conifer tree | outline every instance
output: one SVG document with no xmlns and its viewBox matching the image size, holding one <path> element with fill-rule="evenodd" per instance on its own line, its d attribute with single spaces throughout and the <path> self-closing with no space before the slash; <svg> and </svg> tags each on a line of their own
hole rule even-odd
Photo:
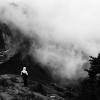
<svg viewBox="0 0 100 100">
<path fill-rule="evenodd" d="M 90 68 L 89 69 L 85 69 L 85 71 L 87 71 L 90 79 L 95 79 L 97 74 L 99 74 L 100 72 L 100 55 L 99 53 L 98 57 L 94 57 L 90 56 L 89 63 L 90 61 Z"/>
</svg>

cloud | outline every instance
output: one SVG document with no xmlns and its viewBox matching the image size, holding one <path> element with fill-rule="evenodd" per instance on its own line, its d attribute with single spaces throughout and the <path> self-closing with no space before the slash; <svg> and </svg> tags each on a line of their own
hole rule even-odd
<svg viewBox="0 0 100 100">
<path fill-rule="evenodd" d="M 33 44 L 31 47 L 30 52 L 37 61 L 46 66 L 50 69 L 52 74 L 55 75 L 59 76 L 63 78 L 72 78 L 76 79 L 87 76 L 87 73 L 83 71 L 84 66 L 88 61 L 88 56 L 97 56 L 100 51 L 100 5 L 99 7 L 100 1 L 98 0 L 82 0 L 84 1 L 76 0 L 26 0 L 0 0 L 0 19 L 2 22 L 9 23 L 11 27 L 19 29 L 24 35 L 28 37 L 33 38 Z"/>
</svg>

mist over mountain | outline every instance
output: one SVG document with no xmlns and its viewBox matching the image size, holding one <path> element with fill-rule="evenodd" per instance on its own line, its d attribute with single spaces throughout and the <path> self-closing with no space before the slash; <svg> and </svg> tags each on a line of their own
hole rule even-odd
<svg viewBox="0 0 100 100">
<path fill-rule="evenodd" d="M 97 57 L 100 52 L 100 0 L 81 0 L 83 1 L 77 0 L 40 0 L 0 0 L 0 97 L 3 98 L 6 96 L 10 96 L 16 98 L 16 96 L 20 98 L 24 98 L 24 92 L 29 95 L 26 96 L 27 100 L 30 95 L 35 99 L 34 95 L 41 97 L 41 99 L 47 100 L 47 98 L 52 99 L 51 97 L 54 96 L 54 100 L 55 100 L 61 97 L 61 100 L 65 99 L 70 100 L 89 100 L 91 99 L 98 100 L 100 99 L 99 95 L 100 91 L 99 85 L 100 81 L 99 73 L 96 77 L 97 79 L 94 80 L 89 77 L 90 72 L 88 70 L 91 66 L 89 62 L 89 56 Z M 28 80 L 29 82 L 29 86 L 25 88 L 22 81 L 21 82 L 15 79 L 17 78 L 21 80 L 20 73 L 23 67 L 27 66 L 26 67 L 29 74 Z M 13 93 L 13 88 L 15 93 L 17 93 L 16 90 L 18 90 L 18 95 Z M 99 66 L 99 62 L 95 65 Z M 20 88 L 21 90 L 21 97 L 20 94 Z M 87 71 L 83 71 L 86 69 Z M 14 81 L 13 83 L 12 77 Z"/>
<path fill-rule="evenodd" d="M 10 0 L 3 0 L 5 1 L 0 1 L 0 21 L 2 25 L 1 31 L 3 31 L 3 35 L 1 37 L 4 37 L 5 43 L 6 53 L 8 58 L 6 60 L 16 54 L 20 52 L 22 61 L 28 54 L 33 60 L 33 62 L 35 62 L 39 63 L 39 64 L 43 70 L 45 70 L 50 73 L 53 79 L 58 80 L 60 79 L 65 81 L 66 80 L 74 80 L 83 79 L 89 76 L 84 70 L 85 68 L 89 68 L 90 65 L 88 63 L 89 56 L 93 56 L 95 57 L 98 55 L 99 51 L 99 47 L 100 43 L 99 38 L 100 38 L 99 33 L 99 20 L 100 22 L 99 17 L 100 16 L 99 11 L 99 0 L 97 0 L 94 4 L 94 0 L 93 1 L 87 0 L 89 1 L 81 1 L 77 0 L 75 1 L 71 0 L 71 1 L 67 0 L 61 1 L 62 0 L 57 1 L 49 0 L 48 1 L 44 0 L 42 2 L 39 0 L 38 1 L 34 0 L 26 1 L 28 0 L 14 0 L 8 1 Z M 6 28 L 7 32 L 4 32 Z M 1 48 L 3 48 L 3 45 L 1 45 Z"/>
<path fill-rule="evenodd" d="M 76 80 L 78 79 L 87 77 L 87 73 L 83 70 L 85 65 L 87 64 L 87 67 L 90 66 L 86 63 L 88 62 L 88 56 L 91 55 L 95 56 L 97 55 L 99 51 L 97 47 L 97 42 L 95 42 L 95 40 L 98 36 L 94 37 L 94 35 L 94 31 L 92 36 L 91 34 L 90 36 L 91 30 L 88 31 L 87 28 L 90 27 L 89 29 L 92 27 L 87 20 L 91 16 L 91 12 L 86 18 L 82 17 L 87 14 L 87 12 L 84 7 L 85 7 L 85 3 L 79 2 L 78 4 L 78 0 L 76 0 L 75 4 L 73 6 L 73 0 L 69 2 L 69 0 L 62 2 L 61 0 L 57 1 L 48 0 L 48 3 L 46 0 L 40 1 L 33 0 L 29 1 L 25 0 L 21 1 L 22 0 L 13 0 L 15 1 L 3 0 L 5 1 L 0 1 L 0 21 L 8 26 L 10 31 L 11 31 L 11 38 L 7 40 L 10 41 L 9 46 L 11 43 L 11 45 L 13 49 L 11 49 L 13 53 L 12 54 L 9 49 L 9 57 L 15 54 L 20 51 L 21 52 L 22 50 L 22 59 L 26 54 L 31 55 L 33 59 L 37 62 L 41 64 L 41 65 L 44 70 L 47 69 L 51 74 L 53 78 L 57 77 L 56 79 L 60 80 L 58 79 L 60 78 L 65 80 L 68 79 L 72 79 Z M 76 24 L 76 21 L 79 16 L 80 12 L 84 8 L 83 14 L 77 22 Z M 84 4 L 81 9 L 80 8 L 80 4 L 81 5 Z M 85 21 L 87 24 L 87 26 L 85 26 Z M 76 13 L 74 15 L 74 9 Z M 94 30 L 99 30 L 95 28 L 94 28 Z M 94 42 L 92 42 L 92 38 L 93 36 L 93 40 Z M 89 34 L 89 35 L 87 35 L 87 31 Z M 77 6 L 80 10 L 80 11 L 77 8 Z M 84 27 L 84 32 L 83 30 Z M 91 49 L 89 48 L 92 47 Z"/>
</svg>

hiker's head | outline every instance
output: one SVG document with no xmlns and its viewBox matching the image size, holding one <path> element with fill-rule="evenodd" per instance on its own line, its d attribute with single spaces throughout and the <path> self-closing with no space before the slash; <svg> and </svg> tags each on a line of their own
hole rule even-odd
<svg viewBox="0 0 100 100">
<path fill-rule="evenodd" d="M 23 67 L 23 70 L 26 70 L 26 67 Z"/>
</svg>

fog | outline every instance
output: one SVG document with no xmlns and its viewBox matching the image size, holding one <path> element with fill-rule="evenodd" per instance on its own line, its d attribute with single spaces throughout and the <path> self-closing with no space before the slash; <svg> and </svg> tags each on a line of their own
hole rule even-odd
<svg viewBox="0 0 100 100">
<path fill-rule="evenodd" d="M 20 31 L 23 36 L 27 37 L 32 40 L 32 44 L 28 51 L 27 50 L 28 54 L 32 55 L 32 57 L 36 59 L 37 63 L 38 61 L 44 69 L 47 68 L 50 70 L 52 76 L 55 78 L 55 76 L 65 79 L 76 79 L 83 78 L 87 77 L 87 72 L 84 71 L 84 68 L 88 68 L 89 66 L 88 62 L 89 56 L 93 56 L 96 57 L 100 51 L 100 5 L 100 1 L 98 0 L 46 0 L 0 0 L 0 21 L 4 23 L 8 24 L 11 29 L 15 29 Z"/>
</svg>

